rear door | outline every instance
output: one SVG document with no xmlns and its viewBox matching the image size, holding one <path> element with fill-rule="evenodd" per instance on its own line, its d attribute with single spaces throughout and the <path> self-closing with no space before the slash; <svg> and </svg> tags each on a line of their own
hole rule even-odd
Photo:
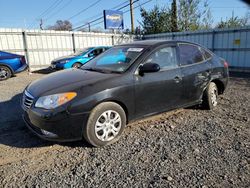
<svg viewBox="0 0 250 188">
<path fill-rule="evenodd" d="M 178 44 L 179 54 L 179 59 L 180 63 L 181 71 L 183 78 L 184 91 L 182 97 L 184 101 L 184 104 L 187 104 L 199 101 L 201 98 L 203 92 L 210 79 L 211 75 L 211 61 L 210 63 L 211 58 L 206 58 L 201 51 L 201 47 L 200 46 L 188 43 L 180 43 Z"/>
<path fill-rule="evenodd" d="M 173 108 L 177 106 L 181 103 L 180 96 L 183 90 L 182 86 L 182 82 L 181 73 L 177 62 L 176 51 L 176 46 L 161 46 L 152 52 L 149 56 L 144 59 L 143 64 L 148 63 L 156 63 L 160 65 L 160 71 L 152 73 L 146 73 L 142 76 L 136 74 L 134 78 L 135 80 L 135 90 L 136 116 L 142 116 L 148 114 L 159 112 Z"/>
</svg>

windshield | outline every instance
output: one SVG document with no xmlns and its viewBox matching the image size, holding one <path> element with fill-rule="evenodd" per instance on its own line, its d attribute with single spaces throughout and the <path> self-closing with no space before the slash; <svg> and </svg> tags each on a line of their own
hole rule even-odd
<svg viewBox="0 0 250 188">
<path fill-rule="evenodd" d="M 128 68 L 134 61 L 142 52 L 144 48 L 140 48 L 124 46 L 122 47 L 115 47 L 108 50 L 90 61 L 83 66 L 82 65 L 82 69 L 93 70 L 116 72 L 120 73 L 126 71 Z"/>
<path fill-rule="evenodd" d="M 74 52 L 76 53 L 70 54 L 75 56 L 84 55 L 82 54 L 86 53 L 92 49 L 93 48 L 84 48 L 84 49 Z"/>
</svg>

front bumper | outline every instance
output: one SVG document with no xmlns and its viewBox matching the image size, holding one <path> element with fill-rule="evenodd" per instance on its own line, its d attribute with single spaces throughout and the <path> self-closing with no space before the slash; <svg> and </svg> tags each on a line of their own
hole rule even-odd
<svg viewBox="0 0 250 188">
<path fill-rule="evenodd" d="M 43 139 L 53 141 L 61 141 L 59 142 L 72 141 L 80 140 L 82 139 L 83 131 L 83 127 L 87 122 L 87 118 L 88 120 L 89 113 L 84 113 L 75 115 L 71 115 L 66 112 L 63 112 L 52 115 L 52 113 L 45 112 L 41 109 L 30 109 L 26 111 L 25 111 L 23 115 L 23 119 L 29 129 L 38 136 Z"/>
<path fill-rule="evenodd" d="M 64 69 L 64 64 L 63 63 L 55 62 L 57 63 L 53 62 L 55 63 L 51 63 L 50 67 L 51 69 L 60 70 Z"/>
</svg>

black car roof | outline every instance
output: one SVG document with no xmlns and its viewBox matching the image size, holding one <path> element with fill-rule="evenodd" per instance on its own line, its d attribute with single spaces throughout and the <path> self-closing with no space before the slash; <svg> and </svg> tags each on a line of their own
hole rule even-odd
<svg viewBox="0 0 250 188">
<path fill-rule="evenodd" d="M 120 46 L 146 46 L 144 47 L 152 46 L 156 46 L 164 44 L 175 44 L 179 42 L 181 43 L 182 42 L 194 44 L 196 43 L 187 42 L 189 41 L 173 40 L 142 40 L 140 41 L 136 41 L 129 43 L 117 45 Z"/>
</svg>

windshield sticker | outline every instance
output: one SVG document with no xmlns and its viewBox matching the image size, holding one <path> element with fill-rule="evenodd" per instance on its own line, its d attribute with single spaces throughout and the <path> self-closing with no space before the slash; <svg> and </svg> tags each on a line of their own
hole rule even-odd
<svg viewBox="0 0 250 188">
<path fill-rule="evenodd" d="M 128 51 L 135 52 L 140 52 L 144 49 L 142 48 L 129 48 Z"/>
</svg>

